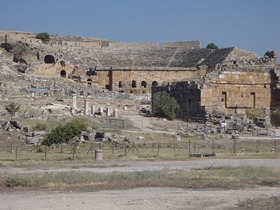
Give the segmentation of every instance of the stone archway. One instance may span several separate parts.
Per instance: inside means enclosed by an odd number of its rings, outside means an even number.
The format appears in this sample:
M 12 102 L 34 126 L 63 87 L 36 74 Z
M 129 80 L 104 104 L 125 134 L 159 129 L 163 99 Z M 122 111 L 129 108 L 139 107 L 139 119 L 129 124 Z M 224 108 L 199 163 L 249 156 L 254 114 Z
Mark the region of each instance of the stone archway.
M 54 64 L 55 63 L 55 59 L 53 55 L 46 55 L 44 58 L 44 62 L 47 64 Z
M 158 82 L 157 81 L 153 81 L 152 83 L 152 87 L 154 87 L 158 86 Z
M 147 88 L 147 82 L 146 81 L 142 81 L 141 84 L 142 87 Z
M 66 78 L 67 73 L 66 72 L 65 70 L 62 70 L 60 71 L 60 75 L 62 78 Z
M 123 82 L 121 81 L 119 81 L 118 87 L 121 88 L 123 87 Z
M 132 83 L 132 88 L 136 88 L 137 86 L 137 84 L 135 80 L 133 80 Z
M 92 84 L 92 79 L 87 79 L 87 83 L 90 87 Z

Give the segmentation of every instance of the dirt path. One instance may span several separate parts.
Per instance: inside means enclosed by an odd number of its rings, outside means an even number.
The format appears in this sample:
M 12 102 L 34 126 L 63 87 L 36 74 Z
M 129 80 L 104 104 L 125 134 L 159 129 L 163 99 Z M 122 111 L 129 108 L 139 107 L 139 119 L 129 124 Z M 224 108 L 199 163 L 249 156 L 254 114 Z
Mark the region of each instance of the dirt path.
M 78 171 L 85 171 L 95 173 L 127 172 L 148 171 L 176 170 L 184 170 L 199 169 L 213 167 L 238 167 L 242 166 L 263 167 L 280 168 L 280 161 L 277 159 L 207 159 L 203 159 L 183 161 L 105 161 L 98 164 L 89 165 L 89 167 L 76 167 L 74 168 L 67 164 L 63 167 L 59 168 L 52 168 L 48 165 L 44 166 L 43 165 L 38 168 L 30 168 L 8 167 L 0 167 L 0 173 L 7 173 L 11 174 L 22 173 L 32 173 L 36 172 L 41 173 L 47 172 Z
M 124 190 L 108 190 L 92 192 L 82 192 L 70 191 L 66 192 L 46 191 L 28 191 L 23 190 L 17 191 L 9 189 L 4 189 L 0 190 L 0 210 L 4 210 L 8 209 L 15 210 L 77 210 L 81 209 L 86 210 L 143 210 L 149 209 L 156 210 L 161 210 L 170 209 L 174 210 L 187 209 L 213 209 L 215 210 L 235 208 L 239 201 L 249 198 L 280 196 L 280 188 L 266 187 L 257 187 L 255 188 L 245 188 L 237 190 L 209 189 L 203 190 L 199 190 L 172 188 L 139 188 Z M 198 159 L 200 160 L 180 161 L 131 161 L 105 162 L 103 167 L 89 168 L 62 168 L 58 169 L 48 167 L 37 169 L 1 167 L 0 173 L 24 173 L 60 171 L 89 171 L 95 173 L 125 172 L 142 171 L 147 170 L 151 171 L 166 170 L 189 170 L 193 168 L 200 168 L 230 166 L 234 167 L 243 166 L 248 166 L 261 167 L 263 166 L 280 168 L 280 161 L 276 159 Z
M 280 195 L 280 191 L 279 188 L 257 187 L 259 188 L 254 188 L 238 190 L 187 190 L 175 188 L 140 188 L 125 190 L 113 190 L 93 192 L 44 192 L 40 191 L 2 192 L 0 195 L 0 209 L 5 210 L 9 209 L 14 210 L 18 209 L 23 210 L 80 210 L 78 209 L 87 210 L 144 210 L 148 209 L 155 210 L 161 210 L 170 209 L 174 210 L 185 209 L 213 209 L 217 210 L 233 208 L 241 201 L 247 198 L 260 197 L 268 197 L 274 195 Z

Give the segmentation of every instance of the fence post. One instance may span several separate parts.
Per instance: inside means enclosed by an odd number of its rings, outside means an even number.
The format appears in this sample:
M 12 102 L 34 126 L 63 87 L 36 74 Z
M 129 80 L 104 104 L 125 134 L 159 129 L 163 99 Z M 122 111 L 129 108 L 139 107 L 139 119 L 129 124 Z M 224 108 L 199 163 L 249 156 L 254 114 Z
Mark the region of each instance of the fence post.
M 45 145 L 45 162 L 47 159 L 47 145 Z
M 212 141 L 212 152 L 214 155 L 214 138 Z
M 256 140 L 256 153 L 258 153 L 260 148 L 260 140 Z
M 114 142 L 112 140 L 112 154 L 114 154 Z
M 274 141 L 274 150 L 276 153 L 276 138 Z
M 237 140 L 235 138 L 234 140 L 233 153 L 237 153 Z
M 191 141 L 189 139 L 189 156 L 191 156 Z
M 63 153 L 63 144 L 61 142 L 60 149 L 60 153 Z
M 16 146 L 16 156 L 15 160 L 17 160 L 18 156 L 18 146 Z
M 175 157 L 176 149 L 176 141 L 174 141 L 174 155 Z
M 135 147 L 133 142 L 132 149 L 132 154 L 134 154 L 134 147 Z
M 73 145 L 72 152 L 73 152 L 72 159 L 73 161 L 75 159 L 76 147 L 77 146 Z

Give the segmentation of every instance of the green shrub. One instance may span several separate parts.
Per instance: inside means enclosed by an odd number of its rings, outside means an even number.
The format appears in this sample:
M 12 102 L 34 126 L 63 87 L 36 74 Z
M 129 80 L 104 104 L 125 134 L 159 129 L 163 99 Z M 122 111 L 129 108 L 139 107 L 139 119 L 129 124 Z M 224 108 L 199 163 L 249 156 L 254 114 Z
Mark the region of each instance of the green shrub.
M 50 39 L 50 35 L 48 33 L 44 32 L 42 33 L 37 34 L 35 38 L 40 39 L 45 42 L 49 41 Z
M 263 112 L 259 109 L 250 109 L 246 111 L 247 118 L 252 119 L 259 117 L 261 117 L 262 113 Z
M 47 134 L 44 138 L 42 142 L 42 145 L 47 145 L 49 146 L 53 144 L 59 144 L 66 143 L 72 138 L 76 136 L 81 134 L 82 131 L 88 131 L 87 126 L 87 125 L 84 121 L 77 119 L 75 119 L 69 122 L 64 125 L 60 125 L 55 128 L 51 130 L 51 132 Z
M 154 115 L 160 117 L 165 117 L 169 119 L 174 119 L 174 118 L 176 115 L 176 111 L 179 107 L 179 105 L 175 99 L 176 98 L 171 97 L 167 92 L 163 91 L 156 93 L 154 97 L 152 103 Z
M 218 46 L 213 43 L 211 43 L 207 45 L 206 48 L 209 49 L 218 49 Z
M 20 105 L 18 105 L 13 102 L 5 106 L 5 110 L 10 113 L 11 119 L 15 114 L 15 113 L 19 111 L 20 107 Z
M 20 175 L 12 175 L 8 177 L 7 177 L 5 181 L 6 186 L 11 188 L 14 187 L 20 187 L 18 186 L 25 187 L 31 187 L 33 182 L 31 178 L 29 177 L 24 176 Z
M 61 60 L 60 63 L 61 66 L 64 67 L 66 66 L 66 64 L 64 60 Z

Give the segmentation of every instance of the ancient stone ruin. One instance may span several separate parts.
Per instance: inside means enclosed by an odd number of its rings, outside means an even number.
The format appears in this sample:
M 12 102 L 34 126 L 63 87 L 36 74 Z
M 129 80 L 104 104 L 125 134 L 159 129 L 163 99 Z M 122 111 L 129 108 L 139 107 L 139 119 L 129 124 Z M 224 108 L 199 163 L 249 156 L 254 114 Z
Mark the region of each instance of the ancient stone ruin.
M 74 94 L 85 97 L 96 97 L 104 92 L 113 92 L 117 98 L 118 94 L 137 95 L 153 95 L 159 91 L 168 91 L 181 105 L 181 111 L 185 119 L 204 120 L 210 117 L 223 115 L 228 116 L 234 115 L 242 117 L 246 115 L 246 110 L 253 109 L 262 109 L 265 116 L 269 116 L 269 110 L 277 108 L 280 104 L 279 93 L 279 68 L 276 51 L 267 51 L 263 57 L 259 59 L 256 54 L 234 47 L 218 49 L 212 49 L 200 48 L 200 41 L 174 42 L 168 42 L 161 45 L 157 43 L 123 43 L 97 39 L 68 36 L 63 37 L 58 35 L 51 36 L 51 41 L 46 44 L 35 38 L 36 34 L 30 33 L 0 31 L 1 55 L 2 59 L 0 89 L 2 93 L 16 95 L 23 92 L 35 96 L 39 95 L 47 97 L 52 95 L 70 97 Z M 92 113 L 92 107 L 85 98 L 84 114 Z M 72 111 L 77 110 L 74 102 Z M 107 114 L 115 111 L 108 109 Z

